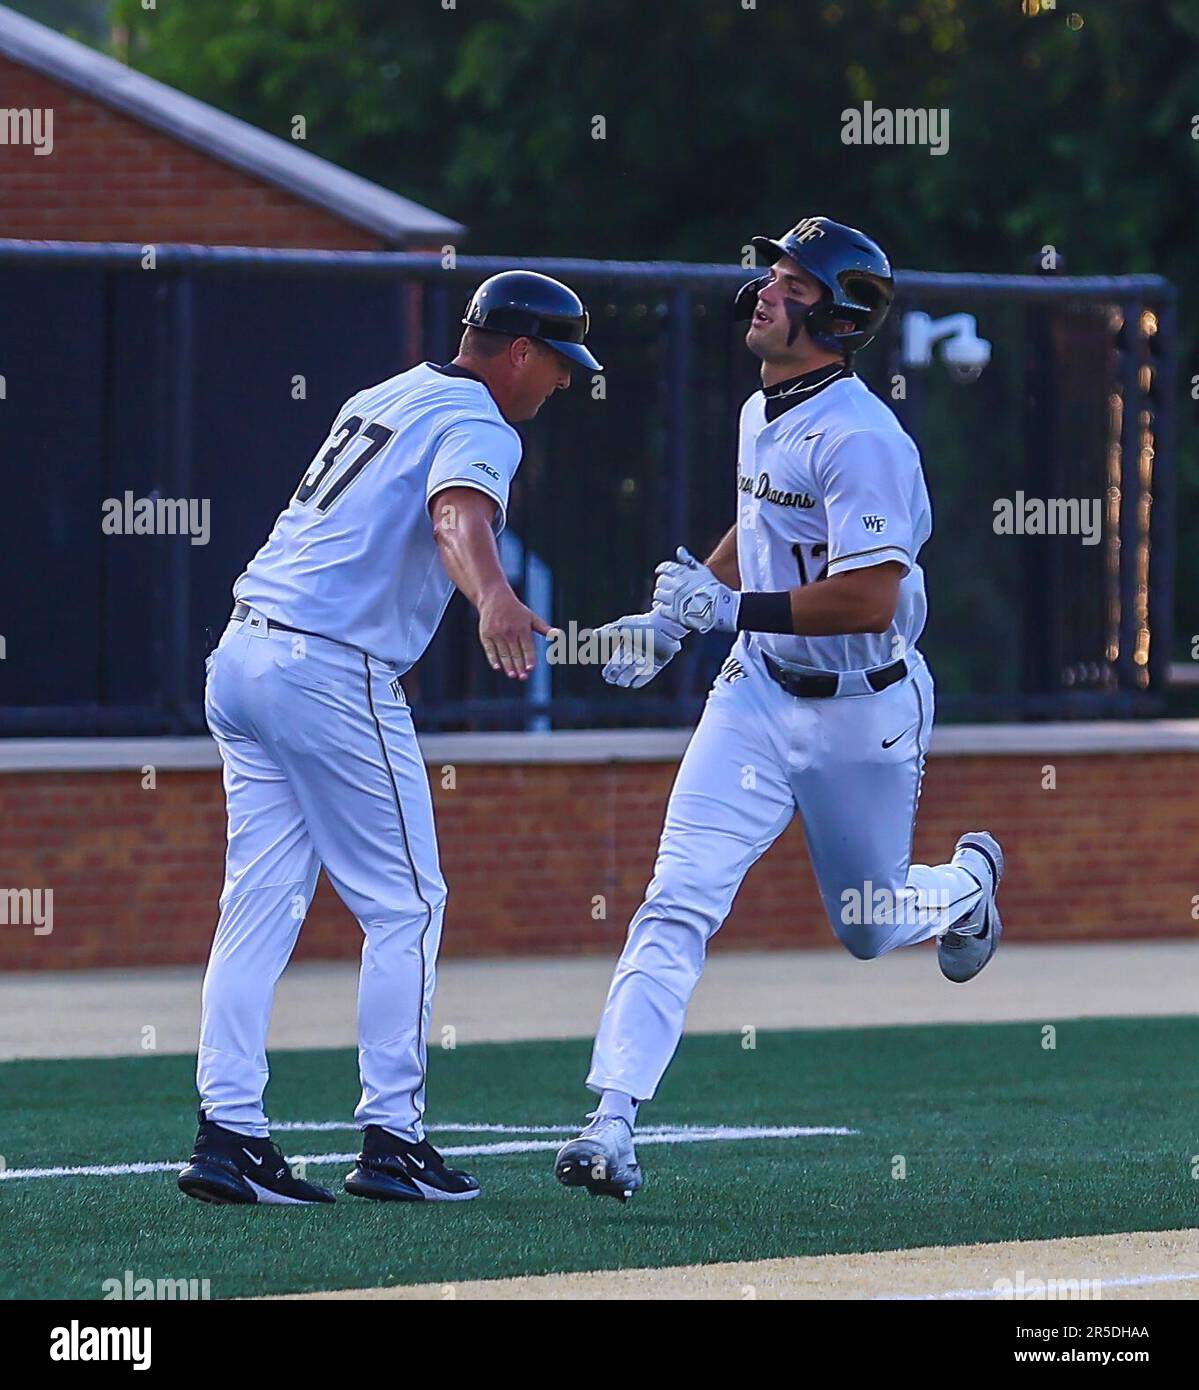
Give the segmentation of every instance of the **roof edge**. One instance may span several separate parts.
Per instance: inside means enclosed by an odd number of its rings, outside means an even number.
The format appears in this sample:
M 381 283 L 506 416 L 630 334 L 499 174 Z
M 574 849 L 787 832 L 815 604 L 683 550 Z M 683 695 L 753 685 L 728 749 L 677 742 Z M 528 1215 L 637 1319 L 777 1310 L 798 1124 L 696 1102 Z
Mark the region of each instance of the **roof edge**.
M 342 221 L 397 244 L 438 237 L 465 237 L 466 226 L 195 98 L 189 96 L 6 7 L 0 5 L 0 53 L 212 157 L 325 210 Z

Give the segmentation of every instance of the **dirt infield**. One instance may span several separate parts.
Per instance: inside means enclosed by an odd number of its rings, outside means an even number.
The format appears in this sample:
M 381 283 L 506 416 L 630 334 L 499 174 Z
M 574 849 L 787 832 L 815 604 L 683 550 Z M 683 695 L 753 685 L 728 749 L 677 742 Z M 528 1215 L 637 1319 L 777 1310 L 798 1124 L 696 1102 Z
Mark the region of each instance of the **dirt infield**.
M 688 1033 L 737 1033 L 748 1024 L 760 1029 L 828 1028 L 902 1024 L 1058 1021 L 1069 1018 L 1192 1014 L 1199 998 L 1199 944 L 1172 940 L 1058 945 L 1006 944 L 995 965 L 965 990 L 941 979 L 931 944 L 861 963 L 839 949 L 763 953 L 715 951 L 689 1010 Z M 163 967 L 137 972 L 99 971 L 0 975 L 0 1058 L 143 1055 L 146 1027 L 154 1028 L 156 1053 L 194 1052 L 198 1032 L 201 972 L 195 968 Z M 448 961 L 440 966 L 433 1034 L 452 1025 L 458 1043 L 589 1037 L 595 1029 L 611 976 L 614 955 L 570 958 Z M 272 1049 L 354 1046 L 357 965 L 340 963 L 298 963 L 285 972 L 279 988 L 270 1041 Z
M 284 1296 L 303 1299 L 404 1300 L 492 1299 L 507 1300 L 621 1300 L 878 1299 L 965 1300 L 1014 1298 L 1068 1300 L 1190 1299 L 1199 1296 L 1199 1231 L 1171 1231 L 795 1258 L 669 1268 L 603 1271 L 433 1285 L 416 1285 Z

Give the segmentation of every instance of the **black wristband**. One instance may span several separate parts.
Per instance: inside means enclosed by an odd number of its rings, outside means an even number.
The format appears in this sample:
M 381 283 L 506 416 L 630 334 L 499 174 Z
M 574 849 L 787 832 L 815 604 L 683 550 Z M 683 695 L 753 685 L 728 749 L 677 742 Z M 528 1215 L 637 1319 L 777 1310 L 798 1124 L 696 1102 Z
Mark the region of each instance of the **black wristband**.
M 744 631 L 789 634 L 794 633 L 789 591 L 772 592 L 750 592 L 742 594 L 737 619 L 737 629 Z

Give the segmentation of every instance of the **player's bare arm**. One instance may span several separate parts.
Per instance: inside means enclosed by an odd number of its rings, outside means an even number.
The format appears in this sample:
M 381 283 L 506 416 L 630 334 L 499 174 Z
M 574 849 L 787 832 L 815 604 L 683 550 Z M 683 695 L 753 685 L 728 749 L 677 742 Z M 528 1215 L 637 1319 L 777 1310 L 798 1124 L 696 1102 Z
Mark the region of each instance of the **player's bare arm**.
M 737 555 L 737 529 L 735 525 L 729 528 L 706 561 L 707 568 L 723 583 L 730 588 L 739 589 L 741 583 Z
M 536 661 L 532 633 L 550 635 L 554 629 L 516 597 L 503 572 L 494 535 L 495 501 L 478 489 L 461 487 L 444 489 L 431 500 L 430 509 L 435 536 L 443 564 L 453 583 L 479 611 L 479 638 L 492 670 L 502 670 L 511 679 L 526 680 Z
M 887 632 L 894 619 L 899 600 L 900 583 L 908 567 L 894 560 L 824 578 L 818 582 L 774 592 L 740 592 L 723 583 L 710 565 L 702 565 L 681 546 L 676 559 L 658 565 L 654 607 L 671 620 L 696 631 L 742 631 L 824 636 Z
M 791 612 L 791 631 L 806 637 L 839 637 L 846 632 L 885 632 L 895 620 L 895 611 L 899 606 L 899 583 L 908 568 L 894 559 L 860 570 L 850 570 L 843 574 L 833 574 L 818 584 L 805 584 L 787 591 Z M 753 619 L 749 614 L 743 614 L 743 631 L 754 631 L 744 623 Z M 742 599 L 749 598 L 752 610 L 754 595 L 745 595 Z
M 884 633 L 892 626 L 899 600 L 899 585 L 908 568 L 896 561 L 887 561 L 882 564 L 831 576 L 820 582 L 791 589 L 788 594 L 791 623 L 790 631 L 798 635 L 829 636 L 857 633 Z

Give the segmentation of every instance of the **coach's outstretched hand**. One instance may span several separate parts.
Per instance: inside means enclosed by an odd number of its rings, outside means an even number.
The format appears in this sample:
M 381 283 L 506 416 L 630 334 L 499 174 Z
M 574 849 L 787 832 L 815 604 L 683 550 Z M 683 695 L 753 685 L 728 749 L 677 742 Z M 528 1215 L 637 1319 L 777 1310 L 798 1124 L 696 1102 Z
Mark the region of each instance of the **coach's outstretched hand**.
M 646 613 L 624 616 L 595 630 L 595 635 L 604 645 L 603 650 L 610 653 L 602 669 L 603 679 L 609 684 L 636 689 L 648 684 L 669 661 L 680 651 L 687 628 L 673 622 L 657 609 Z
M 512 679 L 525 680 L 535 665 L 536 655 L 533 640 L 534 633 L 552 637 L 556 630 L 537 614 L 520 601 L 512 590 L 505 585 L 484 596 L 479 606 L 479 638 L 491 667 Z

